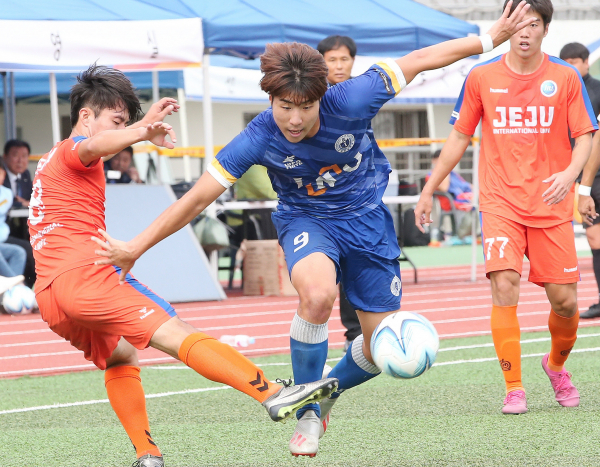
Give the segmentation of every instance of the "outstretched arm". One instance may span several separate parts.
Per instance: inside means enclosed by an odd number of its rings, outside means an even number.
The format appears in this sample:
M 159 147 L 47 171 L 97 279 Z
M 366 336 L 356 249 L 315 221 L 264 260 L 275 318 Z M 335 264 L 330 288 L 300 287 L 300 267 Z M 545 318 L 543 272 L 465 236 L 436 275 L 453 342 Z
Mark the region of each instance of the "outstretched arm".
M 471 137 L 453 129 L 450 134 L 442 150 L 438 161 L 422 191 L 419 201 L 415 209 L 415 222 L 417 227 L 424 233 L 423 225 L 432 223 L 430 217 L 432 209 L 432 203 L 433 193 L 449 174 L 458 163 L 468 146 L 470 141 Z
M 484 52 L 481 39 L 476 36 L 452 40 L 414 51 L 396 61 L 403 73 L 408 85 L 419 73 L 447 66 L 461 59 Z M 507 5 L 500 19 L 492 26 L 488 32 L 495 47 L 509 39 L 512 35 L 533 22 L 536 18 L 523 19 L 530 7 L 526 2 L 521 2 L 509 16 L 512 0 Z
M 107 258 L 99 260 L 95 264 L 112 264 L 121 268 L 120 282 L 124 281 L 127 274 L 137 260 L 143 253 L 162 240 L 184 227 L 224 192 L 226 188 L 222 185 L 209 173 L 205 172 L 194 186 L 183 197 L 168 208 L 154 220 L 150 226 L 128 243 L 111 238 L 104 230 L 98 230 L 104 239 L 92 238 L 102 249 L 95 252 L 100 256 Z

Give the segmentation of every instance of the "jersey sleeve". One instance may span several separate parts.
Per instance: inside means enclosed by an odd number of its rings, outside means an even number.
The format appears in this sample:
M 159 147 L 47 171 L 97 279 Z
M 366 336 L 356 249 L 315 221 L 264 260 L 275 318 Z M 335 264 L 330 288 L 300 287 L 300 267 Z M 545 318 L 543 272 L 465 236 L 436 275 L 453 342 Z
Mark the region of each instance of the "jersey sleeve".
M 469 136 L 473 135 L 483 115 L 483 107 L 481 97 L 479 90 L 479 81 L 476 75 L 470 72 L 465 81 L 450 120 L 450 124 L 454 125 L 454 128 L 458 131 Z
M 218 182 L 226 188 L 231 187 L 251 166 L 256 164 L 261 165 L 265 154 L 266 149 L 273 134 L 273 122 L 269 121 L 269 117 L 268 110 L 260 114 L 254 119 L 250 123 L 246 128 L 219 152 L 213 160 L 207 170 Z
M 576 138 L 584 134 L 598 130 L 598 119 L 594 112 L 588 93 L 582 80 L 578 72 L 573 70 L 568 81 L 569 85 L 568 96 L 568 123 L 572 138 Z
M 371 66 L 369 70 L 357 77 L 331 87 L 326 94 L 323 103 L 325 112 L 330 111 L 343 116 L 372 119 L 386 102 L 395 97 L 407 84 L 403 72 L 395 61 L 391 59 L 386 59 Z
M 101 163 L 101 159 L 99 158 L 87 166 L 83 164 L 79 156 L 79 147 L 81 142 L 87 138 L 81 137 L 77 137 L 66 141 L 60 148 L 60 155 L 63 159 L 63 161 L 67 168 L 74 171 L 83 172 L 91 170 L 99 163 Z

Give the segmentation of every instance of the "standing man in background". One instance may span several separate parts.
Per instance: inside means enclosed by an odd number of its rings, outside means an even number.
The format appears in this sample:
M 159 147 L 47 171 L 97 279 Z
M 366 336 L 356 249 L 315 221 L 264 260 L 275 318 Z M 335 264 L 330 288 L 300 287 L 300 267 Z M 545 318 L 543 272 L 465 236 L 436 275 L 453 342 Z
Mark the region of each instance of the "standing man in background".
M 560 58 L 576 68 L 582 77 L 585 86 L 588 93 L 595 116 L 600 116 L 600 81 L 592 77 L 589 73 L 589 50 L 581 43 L 574 42 L 565 45 L 560 52 Z M 586 230 L 586 235 L 592 252 L 593 260 L 593 268 L 597 284 L 600 292 L 600 217 L 597 217 L 590 226 L 583 220 L 583 225 Z M 599 212 L 600 206 L 600 172 L 597 172 L 589 194 L 594 201 L 596 212 Z M 580 314 L 580 319 L 588 319 L 600 317 L 600 298 L 598 303 L 593 304 L 586 312 Z M 593 138 L 600 138 L 596 134 Z
M 317 49 L 323 56 L 329 71 L 327 78 L 328 84 L 330 86 L 343 82 L 351 78 L 351 73 L 357 50 L 356 44 L 352 38 L 345 36 L 333 35 L 325 38 L 318 44 Z M 341 321 L 343 325 L 347 330 L 345 333 L 346 338 L 343 349 L 345 352 L 355 338 L 362 334 L 360 323 L 355 308 L 347 299 L 342 282 L 340 282 L 340 300 L 339 304 Z M 376 148 L 374 137 L 370 138 Z M 372 129 L 369 125 L 370 136 L 372 136 Z

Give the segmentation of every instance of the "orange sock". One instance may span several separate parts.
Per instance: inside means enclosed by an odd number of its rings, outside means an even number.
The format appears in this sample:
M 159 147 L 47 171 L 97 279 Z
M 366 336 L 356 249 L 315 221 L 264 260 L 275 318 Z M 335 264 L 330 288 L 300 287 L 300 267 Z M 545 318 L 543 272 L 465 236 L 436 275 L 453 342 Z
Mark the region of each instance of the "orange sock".
M 226 384 L 252 397 L 261 403 L 276 392 L 282 387 L 265 379 L 263 371 L 245 357 L 230 346 L 220 342 L 214 338 L 203 333 L 199 332 L 190 335 L 184 340 L 178 353 L 180 360 L 201 375 L 213 381 Z
M 136 450 L 137 457 L 148 454 L 161 456 L 160 451 L 152 439 L 146 409 L 145 397 L 141 382 L 139 367 L 129 366 L 118 366 L 105 370 L 105 385 L 109 400 L 113 408 Z
M 492 336 L 495 348 L 503 373 L 506 385 L 507 393 L 516 390 L 524 390 L 521 377 L 521 360 L 520 329 L 516 311 L 518 306 L 500 306 L 492 305 L 491 324 Z
M 579 320 L 579 310 L 577 310 L 574 316 L 570 318 L 562 317 L 551 310 L 548 323 L 551 336 L 551 349 L 548 361 L 548 367 L 553 371 L 562 371 L 565 363 L 574 345 L 577 338 L 577 332 Z

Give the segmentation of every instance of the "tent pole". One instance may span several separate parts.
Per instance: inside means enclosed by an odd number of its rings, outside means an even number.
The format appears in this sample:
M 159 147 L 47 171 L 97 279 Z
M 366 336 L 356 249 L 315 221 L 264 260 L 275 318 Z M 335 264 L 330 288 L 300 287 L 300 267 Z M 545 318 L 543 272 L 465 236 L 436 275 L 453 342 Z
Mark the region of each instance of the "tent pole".
M 17 139 L 16 112 L 16 98 L 14 76 L 14 72 L 9 72 L 10 80 L 10 98 L 9 102 L 10 112 L 10 130 L 11 139 Z
M 204 171 L 210 165 L 214 156 L 213 151 L 214 146 L 213 139 L 213 125 L 212 104 L 210 92 L 210 58 L 209 51 L 205 50 L 202 63 L 203 75 L 203 111 L 204 133 L 204 147 L 205 151 L 204 164 Z M 210 256 L 211 269 L 214 277 L 218 279 L 218 255 L 215 250 Z M 216 218 L 216 207 L 214 202 L 206 208 L 205 212 L 208 217 Z
M 472 221 L 472 251 L 471 274 L 471 282 L 476 282 L 477 266 L 477 220 L 479 209 L 479 188 L 478 171 L 481 135 L 481 124 L 479 124 L 476 130 L 475 134 L 479 139 L 477 142 L 473 143 L 472 177 L 473 197 L 473 203 L 476 209 L 472 211 L 473 218 Z
M 186 97 L 184 88 L 178 88 L 177 93 L 177 99 L 180 106 L 179 111 L 179 115 L 181 131 L 181 143 L 183 147 L 189 147 L 189 136 L 187 122 Z M 192 182 L 191 165 L 190 155 L 183 155 L 184 175 L 185 182 Z
M 9 141 L 11 132 L 10 129 L 10 115 L 8 90 L 8 86 L 7 73 L 2 71 L 3 96 L 3 109 L 4 115 L 5 137 L 5 141 Z
M 152 70 L 152 98 L 153 102 L 157 102 L 160 100 L 159 81 L 159 74 L 157 70 Z
M 52 126 L 53 144 L 57 144 L 61 140 L 60 125 L 58 104 L 57 89 L 56 77 L 55 73 L 49 73 L 50 93 L 51 115 Z

